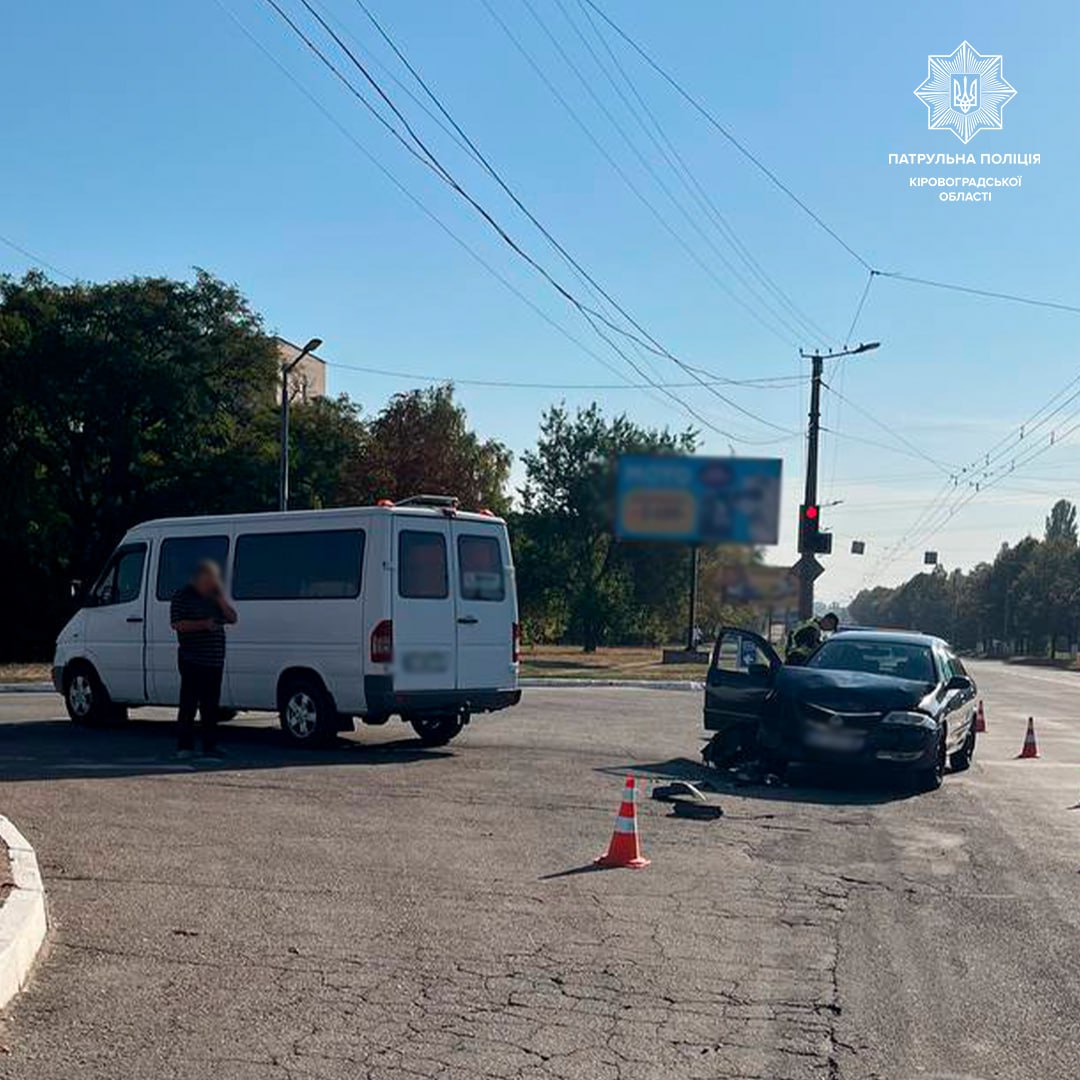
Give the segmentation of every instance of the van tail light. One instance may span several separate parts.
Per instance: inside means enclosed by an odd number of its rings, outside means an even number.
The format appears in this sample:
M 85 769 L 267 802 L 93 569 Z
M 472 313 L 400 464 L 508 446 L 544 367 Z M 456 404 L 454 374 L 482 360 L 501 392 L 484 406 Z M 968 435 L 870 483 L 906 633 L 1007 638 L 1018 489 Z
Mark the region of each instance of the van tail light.
M 521 632 L 520 623 L 514 622 L 512 625 L 512 662 L 516 663 L 520 661 L 520 656 Z
M 393 659 L 393 634 L 392 621 L 387 619 L 379 622 L 372 631 L 370 641 L 370 658 L 372 663 L 391 663 Z

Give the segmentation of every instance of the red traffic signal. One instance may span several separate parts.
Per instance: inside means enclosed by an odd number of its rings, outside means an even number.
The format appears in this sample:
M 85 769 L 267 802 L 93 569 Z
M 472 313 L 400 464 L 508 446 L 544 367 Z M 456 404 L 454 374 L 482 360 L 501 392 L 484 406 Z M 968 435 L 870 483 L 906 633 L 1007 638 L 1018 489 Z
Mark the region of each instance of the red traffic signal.
M 831 552 L 832 546 L 832 534 L 820 532 L 820 507 L 816 504 L 805 504 L 800 507 L 799 534 L 799 552 L 805 554 L 827 554 Z

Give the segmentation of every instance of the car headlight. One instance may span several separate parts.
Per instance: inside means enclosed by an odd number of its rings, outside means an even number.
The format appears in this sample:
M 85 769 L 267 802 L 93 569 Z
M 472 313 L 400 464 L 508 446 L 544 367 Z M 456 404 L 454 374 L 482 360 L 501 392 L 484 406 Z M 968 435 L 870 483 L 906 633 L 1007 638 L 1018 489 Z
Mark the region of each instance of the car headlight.
M 905 726 L 934 727 L 934 720 L 927 714 L 915 711 L 894 711 L 887 714 L 881 722 L 888 724 Z

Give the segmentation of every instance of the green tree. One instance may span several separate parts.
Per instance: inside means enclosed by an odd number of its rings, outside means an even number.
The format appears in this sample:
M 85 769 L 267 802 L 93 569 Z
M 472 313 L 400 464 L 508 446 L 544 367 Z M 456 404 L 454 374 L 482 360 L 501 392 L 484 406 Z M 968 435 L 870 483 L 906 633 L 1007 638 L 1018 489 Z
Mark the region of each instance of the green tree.
M 19 280 L 0 278 L 0 380 L 5 388 L 0 413 L 6 436 L 0 451 L 0 505 L 6 520 L 2 548 L 10 576 L 26 594 L 16 606 L 26 614 L 17 629 L 0 630 L 0 653 L 46 650 L 67 605 L 67 579 L 92 575 L 118 537 L 135 521 L 164 514 L 200 512 L 236 505 L 231 468 L 273 392 L 277 368 L 273 343 L 263 332 L 260 320 L 235 288 L 199 271 L 191 283 L 151 277 L 101 284 L 56 285 L 34 272 Z
M 683 608 L 688 573 L 688 553 L 681 546 L 657 544 L 616 544 L 612 531 L 614 466 L 619 453 L 691 453 L 697 445 L 697 435 L 689 430 L 679 433 L 638 427 L 623 414 L 607 420 L 596 403 L 571 415 L 562 404 L 543 413 L 537 447 L 524 455 L 526 482 L 521 491 L 522 511 L 515 519 L 519 588 L 528 627 L 546 626 L 546 632 L 581 643 L 586 651 L 594 651 L 607 635 L 623 640 L 651 641 L 663 636 Z
M 486 508 L 503 515 L 510 509 L 507 487 L 512 456 L 507 447 L 493 439 L 483 440 L 469 428 L 464 408 L 455 401 L 451 384 L 395 395 L 367 427 L 361 450 L 346 471 L 344 490 L 353 503 L 364 504 L 380 498 L 398 499 L 422 493 L 456 495 L 467 509 Z
M 1074 549 L 1077 545 L 1077 510 L 1074 504 L 1065 499 L 1059 499 L 1053 506 L 1049 515 L 1046 520 L 1044 539 L 1050 543 L 1062 543 Z

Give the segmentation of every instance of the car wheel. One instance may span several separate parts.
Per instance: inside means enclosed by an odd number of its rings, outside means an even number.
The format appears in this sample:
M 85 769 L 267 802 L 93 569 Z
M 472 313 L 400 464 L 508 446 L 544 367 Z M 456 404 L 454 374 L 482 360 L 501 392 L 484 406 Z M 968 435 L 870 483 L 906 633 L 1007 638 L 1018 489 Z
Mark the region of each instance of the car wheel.
M 950 756 L 949 763 L 951 770 L 955 772 L 961 772 L 966 770 L 970 767 L 976 746 L 976 732 L 973 722 L 965 741 L 960 750 Z
M 118 710 L 112 703 L 105 688 L 93 667 L 85 662 L 75 662 L 66 668 L 63 684 L 65 705 L 71 722 L 84 726 L 93 727 L 102 726 L 115 716 Z
M 279 713 L 282 730 L 293 744 L 307 746 L 324 745 L 334 739 L 337 733 L 337 714 L 333 701 L 320 680 L 310 676 L 298 676 L 284 684 L 279 696 Z
M 943 781 L 946 764 L 946 742 L 944 729 L 939 736 L 937 751 L 932 765 L 918 770 L 915 777 L 915 787 L 917 791 L 924 792 L 934 791 L 941 787 Z
M 464 725 L 462 719 L 456 714 L 444 715 L 418 716 L 409 718 L 409 722 L 423 745 L 428 746 L 444 746 L 460 733 Z

